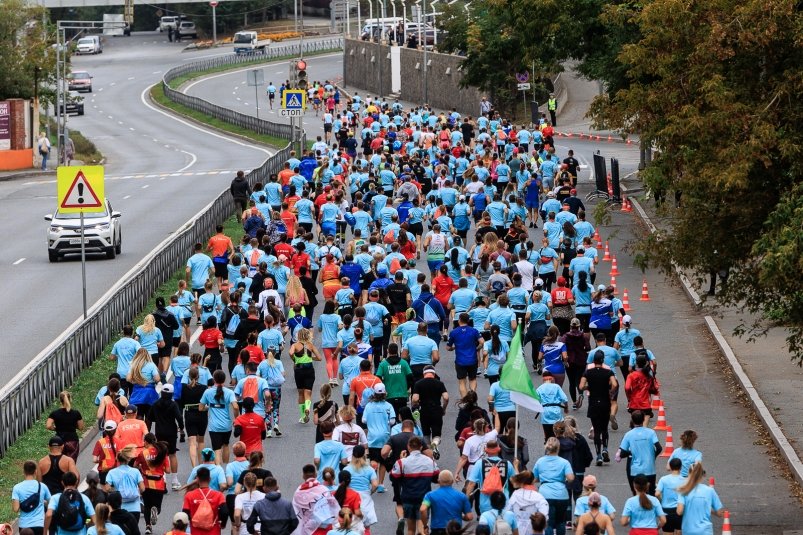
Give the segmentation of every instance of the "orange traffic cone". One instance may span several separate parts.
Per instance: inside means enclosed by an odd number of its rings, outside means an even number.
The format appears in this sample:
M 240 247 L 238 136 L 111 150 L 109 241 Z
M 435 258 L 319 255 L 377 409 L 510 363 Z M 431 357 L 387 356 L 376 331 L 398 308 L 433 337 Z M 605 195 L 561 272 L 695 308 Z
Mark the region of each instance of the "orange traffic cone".
M 595 229 L 595 231 L 593 239 L 595 240 L 597 249 L 602 249 L 603 245 L 600 234 L 598 229 Z
M 610 273 L 610 275 L 614 276 L 619 275 L 617 259 L 614 255 L 612 258 L 612 267 Z
M 729 511 L 726 510 L 724 513 L 723 527 L 722 531 L 722 535 L 731 535 L 731 529 L 730 516 Z
M 627 204 L 628 202 L 626 197 L 623 197 L 622 204 L 621 202 L 621 207 L 620 211 L 623 212 L 627 212 Z
M 628 199 L 626 199 L 626 208 L 624 211 L 628 212 L 632 212 L 633 210 L 632 204 L 630 200 Z
M 662 401 L 659 394 L 656 394 L 652 396 L 652 407 L 651 405 L 652 410 L 659 410 L 662 405 Z
M 653 429 L 656 431 L 667 431 L 667 423 L 666 418 L 665 411 L 662 401 L 660 404 L 657 421 L 655 426 Z
M 629 297 L 628 290 L 625 288 L 623 292 L 623 296 L 622 301 L 624 310 L 628 313 L 631 309 L 629 302 Z
M 709 480 L 709 486 L 713 488 L 715 487 L 715 479 L 714 477 L 710 477 Z
M 604 256 L 602 260 L 605 261 L 611 261 L 612 258 L 610 253 L 609 244 L 609 243 L 606 239 L 605 245 Z
M 616 295 L 617 293 L 616 281 L 616 277 L 613 275 L 612 275 L 610 280 L 610 284 L 609 284 L 613 289 L 613 294 Z
M 640 301 L 651 301 L 650 296 L 649 298 L 648 287 L 647 283 L 646 279 L 647 278 L 643 279 L 642 291 L 640 299 Z
M 672 426 L 667 426 L 667 430 L 666 445 L 661 454 L 660 453 L 660 457 L 670 457 L 674 451 L 672 431 Z

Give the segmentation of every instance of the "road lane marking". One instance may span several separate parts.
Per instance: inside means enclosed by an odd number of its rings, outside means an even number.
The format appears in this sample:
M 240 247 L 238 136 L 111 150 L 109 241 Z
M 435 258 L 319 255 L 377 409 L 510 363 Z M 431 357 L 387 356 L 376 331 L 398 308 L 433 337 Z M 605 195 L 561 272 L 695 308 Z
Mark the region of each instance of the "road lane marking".
M 18 265 L 25 261 L 26 259 L 27 258 L 23 257 L 17 260 L 18 261 L 13 262 L 13 265 Z
M 129 82 L 130 80 L 134 80 L 136 78 L 134 77 L 130 77 L 128 78 Z
M 123 200 L 129 199 L 131 196 L 132 195 L 127 195 L 123 197 Z
M 193 153 L 184 150 L 180 150 L 180 153 L 181 152 L 188 155 L 192 158 L 191 159 L 190 163 L 178 170 L 178 172 L 182 172 L 188 169 L 194 165 L 197 161 L 197 156 Z
M 142 189 L 146 189 L 150 186 L 146 184 L 147 185 L 143 185 L 142 188 Z

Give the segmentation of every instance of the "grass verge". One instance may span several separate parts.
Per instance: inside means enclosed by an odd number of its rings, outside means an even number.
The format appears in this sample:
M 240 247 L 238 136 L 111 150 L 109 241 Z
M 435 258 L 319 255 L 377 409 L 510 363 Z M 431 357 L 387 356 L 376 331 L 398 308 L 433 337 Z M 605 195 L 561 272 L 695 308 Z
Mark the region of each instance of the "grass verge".
M 99 164 L 103 158 L 103 156 L 94 144 L 81 133 L 80 131 L 70 128 L 69 132 L 75 148 L 75 153 L 73 159 L 81 161 L 87 164 Z M 55 133 L 58 129 L 55 120 L 51 118 L 49 121 L 51 135 L 50 140 L 53 147 L 57 147 L 57 137 Z M 41 122 L 40 130 L 45 130 L 44 118 Z
M 14 485 L 22 480 L 22 465 L 27 460 L 38 460 L 47 454 L 47 442 L 53 433 L 45 428 L 46 419 L 51 412 L 60 407 L 55 400 L 48 409 L 44 411 L 42 417 L 11 446 L 0 461 L 0 522 L 12 522 L 17 516 L 11 509 L 11 492 Z M 106 384 L 108 377 L 116 368 L 116 362 L 109 360 L 112 347 L 118 336 L 106 346 L 93 365 L 82 372 L 78 377 L 73 386 L 68 389 L 72 393 L 73 407 L 81 413 L 88 430 L 95 423 L 97 408 L 94 403 L 95 397 L 100 387 Z M 140 325 L 145 315 L 155 309 L 155 299 L 160 296 L 167 300 L 176 291 L 179 279 L 184 278 L 185 273 L 182 267 L 174 273 L 168 281 L 161 285 L 151 297 L 146 308 L 137 315 L 131 325 Z M 241 238 L 244 230 L 233 215 L 224 222 L 224 231 L 236 245 Z

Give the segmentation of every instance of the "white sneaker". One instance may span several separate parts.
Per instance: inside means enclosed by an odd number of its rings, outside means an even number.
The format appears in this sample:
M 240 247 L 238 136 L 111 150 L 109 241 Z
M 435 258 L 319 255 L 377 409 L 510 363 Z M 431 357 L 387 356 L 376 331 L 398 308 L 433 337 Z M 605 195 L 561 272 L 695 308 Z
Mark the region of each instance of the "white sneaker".
M 273 438 L 273 432 L 272 430 L 268 430 L 266 434 L 266 438 Z

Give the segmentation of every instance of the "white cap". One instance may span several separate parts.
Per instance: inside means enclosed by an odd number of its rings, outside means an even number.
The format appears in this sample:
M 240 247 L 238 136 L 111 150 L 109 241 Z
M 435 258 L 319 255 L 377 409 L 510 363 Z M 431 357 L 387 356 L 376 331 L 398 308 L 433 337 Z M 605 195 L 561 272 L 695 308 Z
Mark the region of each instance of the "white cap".
M 117 429 L 117 423 L 113 420 L 109 420 L 105 422 L 104 427 L 103 427 L 105 431 L 112 431 Z
M 384 384 L 382 383 L 376 383 L 373 387 L 374 392 L 377 394 L 386 394 L 386 388 Z
M 597 288 L 598 291 L 604 291 L 606 290 L 606 286 L 603 284 L 599 284 Z
M 622 318 L 622 322 L 625 324 L 631 324 L 632 322 L 632 318 L 630 315 L 626 315 Z
M 536 278 L 534 282 L 534 285 L 537 286 L 542 286 L 544 285 L 544 281 L 540 278 Z

